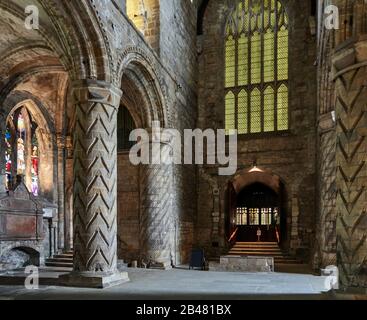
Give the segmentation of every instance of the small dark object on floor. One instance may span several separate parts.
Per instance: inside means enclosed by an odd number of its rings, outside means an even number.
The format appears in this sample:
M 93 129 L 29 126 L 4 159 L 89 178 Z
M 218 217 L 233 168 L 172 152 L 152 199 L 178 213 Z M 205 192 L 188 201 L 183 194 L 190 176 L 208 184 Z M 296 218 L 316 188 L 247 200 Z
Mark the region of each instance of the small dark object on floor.
M 205 270 L 205 259 L 204 250 L 202 249 L 193 249 L 191 253 L 190 267 L 188 268 L 191 269 L 200 268 L 200 270 Z

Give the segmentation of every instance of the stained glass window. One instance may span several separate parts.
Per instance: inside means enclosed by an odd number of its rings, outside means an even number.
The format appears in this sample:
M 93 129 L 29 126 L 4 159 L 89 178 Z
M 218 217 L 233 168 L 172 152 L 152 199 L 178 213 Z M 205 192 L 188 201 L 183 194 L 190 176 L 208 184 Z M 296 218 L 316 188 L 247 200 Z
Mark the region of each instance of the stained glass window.
M 17 174 L 20 175 L 24 175 L 25 173 L 26 166 L 25 159 L 25 148 L 26 132 L 25 127 L 24 118 L 22 114 L 18 114 L 17 125 Z
M 236 223 L 238 226 L 243 225 L 247 225 L 248 223 L 247 214 L 247 208 L 237 208 L 236 217 Z
M 265 225 L 266 226 L 271 224 L 272 210 L 271 208 L 262 208 L 261 211 L 261 225 Z
M 289 126 L 288 111 L 288 53 L 289 49 L 288 30 L 288 18 L 284 7 L 279 0 L 236 0 L 236 4 L 231 10 L 227 20 L 225 46 L 225 125 L 227 132 L 232 129 L 237 129 L 239 134 L 281 131 L 288 130 Z
M 6 188 L 8 191 L 12 189 L 15 175 L 21 175 L 25 177 L 25 181 L 30 181 L 30 190 L 34 196 L 39 196 L 39 147 L 35 127 L 36 129 L 36 124 L 32 122 L 32 118 L 26 107 L 21 107 L 14 112 L 9 116 L 6 129 L 5 138 L 5 170 L 7 178 L 6 181 Z
M 249 224 L 252 225 L 258 225 L 260 224 L 259 209 L 257 208 L 250 208 L 249 211 Z
M 275 223 L 277 219 L 278 215 L 278 208 L 254 208 L 238 207 L 236 210 L 236 224 L 239 226 L 255 226 L 259 225 L 265 226 L 269 226 Z
M 6 190 L 11 190 L 12 178 L 12 136 L 9 128 L 7 127 L 5 135 L 5 162 L 6 182 Z
M 39 192 L 39 152 L 38 141 L 36 135 L 34 135 L 32 140 L 32 144 L 31 169 L 31 191 L 33 195 L 38 196 Z

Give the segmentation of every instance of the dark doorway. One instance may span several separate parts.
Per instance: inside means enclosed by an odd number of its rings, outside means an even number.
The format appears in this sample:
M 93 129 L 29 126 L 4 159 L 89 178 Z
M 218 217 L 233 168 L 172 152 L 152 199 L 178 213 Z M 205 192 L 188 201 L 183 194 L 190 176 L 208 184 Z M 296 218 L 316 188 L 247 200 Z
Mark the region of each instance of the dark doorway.
M 237 241 L 244 242 L 255 242 L 259 241 L 264 242 L 280 242 L 280 209 L 281 207 L 280 198 L 278 194 L 270 188 L 260 183 L 255 183 L 240 191 L 236 200 L 236 210 L 235 215 L 236 225 L 238 229 L 237 234 Z

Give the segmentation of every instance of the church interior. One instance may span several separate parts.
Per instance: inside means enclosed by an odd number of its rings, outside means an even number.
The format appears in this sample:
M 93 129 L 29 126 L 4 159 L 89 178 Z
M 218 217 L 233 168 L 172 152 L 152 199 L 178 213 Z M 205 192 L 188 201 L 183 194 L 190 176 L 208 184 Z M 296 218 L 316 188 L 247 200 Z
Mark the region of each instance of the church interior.
M 367 82 L 363 73 L 367 71 L 367 3 L 361 0 L 81 0 L 0 0 L 0 297 L 23 283 L 27 277 L 23 270 L 32 265 L 40 269 L 40 285 L 76 288 L 129 288 L 150 270 L 169 284 L 188 276 L 179 269 L 196 263 L 207 272 L 191 271 L 198 281 L 210 281 L 217 273 L 223 283 L 234 280 L 236 272 L 250 272 L 247 277 L 267 277 L 280 287 L 293 274 L 300 274 L 310 281 L 321 280 L 327 270 L 337 270 L 339 290 L 367 293 Z M 237 170 L 232 176 L 218 175 L 219 164 L 132 164 L 129 152 L 135 143 L 129 137 L 134 129 L 145 129 L 149 134 L 148 149 L 153 145 L 152 122 L 159 123 L 161 129 L 225 130 L 227 135 L 237 135 Z M 169 139 L 159 143 L 158 150 L 170 153 L 175 144 Z

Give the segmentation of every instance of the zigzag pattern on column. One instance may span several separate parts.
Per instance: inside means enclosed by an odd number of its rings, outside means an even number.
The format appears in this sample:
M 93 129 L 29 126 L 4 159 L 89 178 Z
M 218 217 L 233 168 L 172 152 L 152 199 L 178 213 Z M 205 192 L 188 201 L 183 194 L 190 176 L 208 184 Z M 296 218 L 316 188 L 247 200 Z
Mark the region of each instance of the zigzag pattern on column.
M 81 101 L 76 104 L 76 122 L 74 142 L 74 271 L 85 272 L 91 272 L 112 273 L 116 271 L 117 255 L 117 223 L 116 219 L 117 177 L 117 135 L 116 131 L 117 121 L 117 109 L 107 101 L 104 95 L 101 100 L 98 96 L 93 96 L 89 101 Z
M 161 165 L 142 165 L 140 177 L 141 193 L 141 207 L 140 232 L 142 259 L 150 263 L 169 263 L 171 259 L 170 255 L 172 243 L 172 239 L 171 234 L 173 229 L 172 212 L 172 166 L 163 164 Z
M 361 68 L 345 73 L 337 79 L 337 103 L 336 107 L 338 120 L 337 138 L 337 185 L 338 189 L 337 200 L 337 254 L 342 283 L 347 286 L 362 286 L 367 284 L 365 277 L 367 257 L 367 234 L 364 225 L 367 220 L 366 211 L 366 153 L 367 143 L 365 134 L 366 126 L 366 108 L 367 92 L 364 80 L 366 68 Z

